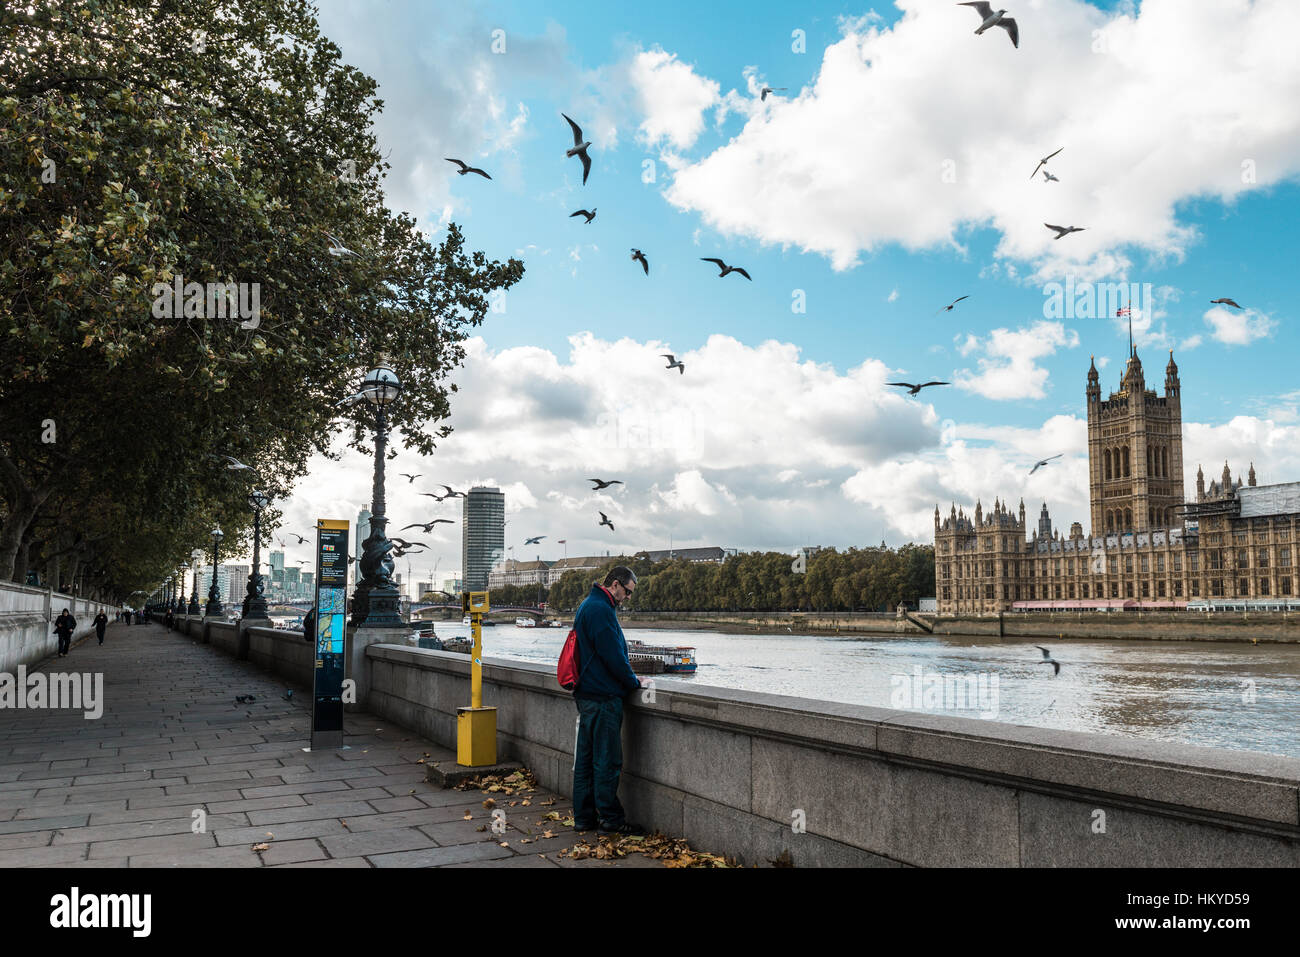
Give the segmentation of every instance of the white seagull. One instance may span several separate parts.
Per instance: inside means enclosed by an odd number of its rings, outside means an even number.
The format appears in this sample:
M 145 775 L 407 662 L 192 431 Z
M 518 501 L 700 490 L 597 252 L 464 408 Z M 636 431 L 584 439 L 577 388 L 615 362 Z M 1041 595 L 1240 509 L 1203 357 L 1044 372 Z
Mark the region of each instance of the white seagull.
M 975 2 L 964 2 L 959 4 L 973 7 L 982 17 L 981 26 L 974 32 L 978 36 L 995 25 L 1007 30 L 1014 47 L 1018 48 L 1018 28 L 1015 20 L 1004 15 L 1008 12 L 1004 9 L 994 12 L 989 4 L 983 0 L 975 0 Z
M 1047 170 L 1045 169 L 1042 171 L 1046 181 L 1052 181 L 1059 182 L 1059 178 L 1056 177 Z
M 1040 467 L 1046 467 L 1050 461 L 1061 456 L 1064 453 L 1060 453 L 1038 461 L 1031 470 L 1030 475 L 1034 474 Z
M 1040 160 L 1038 165 L 1031 175 L 1031 179 L 1036 176 L 1039 170 L 1046 165 L 1049 160 L 1063 151 L 1063 147 Z
M 1051 657 L 1049 649 L 1042 646 L 1036 646 L 1043 654 L 1043 659 L 1040 663 L 1053 665 L 1054 669 L 1054 676 L 1059 674 L 1060 668 L 1060 663 L 1055 660 Z
M 1078 227 L 1070 226 L 1066 227 L 1044 223 L 1047 228 L 1056 232 L 1057 234 L 1053 239 L 1058 240 L 1071 233 L 1079 231 L 1084 231 L 1085 227 Z
M 356 257 L 359 254 L 345 247 L 341 241 L 328 232 L 326 232 L 326 236 L 332 244 L 328 250 L 329 254 L 337 257 L 350 256 Z
M 761 90 L 761 101 L 765 101 L 766 97 L 769 93 L 788 90 L 785 88 L 773 88 L 769 86 L 764 86 Z
M 562 115 L 571 126 L 574 138 L 574 146 L 566 151 L 566 157 L 579 156 L 583 166 L 583 186 L 586 183 L 591 166 L 591 160 L 587 151 L 593 143 L 584 140 L 581 128 L 570 118 L 562 112 Z
M 670 369 L 675 367 L 679 369 L 679 374 L 684 374 L 684 363 L 677 360 L 673 354 L 661 354 L 661 356 L 669 360 L 666 369 Z
M 599 512 L 602 520 L 597 524 L 600 526 L 606 526 L 610 527 L 611 531 L 615 531 L 615 526 L 608 518 L 605 513 Z

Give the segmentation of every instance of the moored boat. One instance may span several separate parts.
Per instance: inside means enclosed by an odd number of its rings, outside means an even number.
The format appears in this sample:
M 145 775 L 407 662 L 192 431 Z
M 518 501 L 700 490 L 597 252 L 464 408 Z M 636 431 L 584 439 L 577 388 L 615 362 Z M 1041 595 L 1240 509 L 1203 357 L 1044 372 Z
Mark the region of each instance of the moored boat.
M 516 618 L 515 623 L 516 627 L 527 628 L 531 628 L 536 627 L 537 623 L 533 617 L 522 616 Z
M 629 660 L 635 673 L 644 674 L 656 674 L 660 673 L 683 674 L 695 673 L 697 666 L 695 648 L 686 646 L 661 646 L 649 645 L 634 639 L 627 640 Z

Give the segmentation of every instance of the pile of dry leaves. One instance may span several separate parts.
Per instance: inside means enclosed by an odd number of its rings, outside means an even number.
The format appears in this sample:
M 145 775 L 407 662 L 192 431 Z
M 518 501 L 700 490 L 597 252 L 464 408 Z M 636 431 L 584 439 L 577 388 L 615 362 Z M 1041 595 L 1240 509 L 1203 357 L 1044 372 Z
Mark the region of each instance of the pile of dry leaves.
M 692 850 L 685 840 L 669 838 L 659 833 L 648 835 L 636 835 L 620 837 L 600 837 L 595 846 L 585 841 L 578 841 L 573 848 L 560 851 L 557 856 L 577 860 L 592 858 L 603 860 L 621 859 L 631 853 L 639 853 L 662 862 L 663 866 L 671 868 L 718 868 L 739 867 L 737 863 L 718 855 Z
M 533 792 L 539 785 L 531 770 L 524 768 L 507 775 L 499 775 L 485 774 L 465 779 L 453 787 L 458 790 L 467 790 L 476 789 L 489 793 L 500 793 L 511 795 Z

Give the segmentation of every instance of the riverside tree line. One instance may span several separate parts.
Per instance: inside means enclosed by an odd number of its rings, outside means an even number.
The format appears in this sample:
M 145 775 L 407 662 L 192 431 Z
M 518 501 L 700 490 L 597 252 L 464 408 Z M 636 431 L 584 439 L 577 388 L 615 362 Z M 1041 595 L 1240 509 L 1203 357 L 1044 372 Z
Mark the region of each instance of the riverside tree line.
M 662 611 L 763 612 L 796 610 L 813 611 L 892 611 L 901 602 L 916 604 L 920 598 L 934 596 L 935 578 L 934 549 L 929 545 L 908 544 L 896 549 L 880 547 L 820 550 L 806 559 L 806 571 L 794 571 L 794 556 L 780 552 L 752 552 L 730 556 L 722 563 L 695 563 L 680 559 L 652 563 L 644 554 L 611 558 L 599 571 L 571 571 L 540 591 L 542 601 L 556 611 L 573 611 L 588 594 L 593 580 L 601 580 L 614 565 L 627 565 L 639 576 L 636 591 L 624 607 L 632 611 Z M 537 585 L 511 585 L 491 591 L 493 605 L 534 605 L 540 593 Z

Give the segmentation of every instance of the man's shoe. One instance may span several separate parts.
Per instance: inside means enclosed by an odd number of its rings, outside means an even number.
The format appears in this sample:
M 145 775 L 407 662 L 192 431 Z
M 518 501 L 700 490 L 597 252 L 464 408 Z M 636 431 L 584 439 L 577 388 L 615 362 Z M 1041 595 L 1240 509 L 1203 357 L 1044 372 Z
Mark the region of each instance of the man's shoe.
M 645 831 L 641 828 L 626 822 L 615 827 L 609 827 L 602 824 L 598 829 L 598 836 L 604 836 L 621 837 L 637 835 L 643 835 Z
M 581 834 L 597 829 L 597 826 L 593 824 L 580 824 L 575 821 L 574 828 L 574 832 Z

